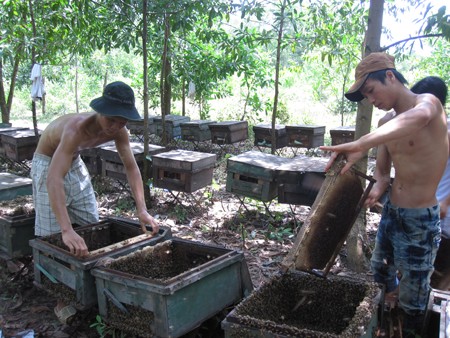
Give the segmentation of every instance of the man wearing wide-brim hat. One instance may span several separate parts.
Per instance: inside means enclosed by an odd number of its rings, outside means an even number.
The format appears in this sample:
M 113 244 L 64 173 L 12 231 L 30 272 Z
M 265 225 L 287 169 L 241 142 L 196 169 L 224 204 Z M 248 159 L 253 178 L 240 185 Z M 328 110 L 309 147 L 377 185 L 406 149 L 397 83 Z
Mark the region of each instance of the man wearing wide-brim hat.
M 373 206 L 390 186 L 388 197 L 384 205 L 371 260 L 371 267 L 375 281 L 384 284 L 388 294 L 393 293 L 398 289 L 399 306 L 403 311 L 403 337 L 412 337 L 419 335 L 427 307 L 428 297 L 430 290 L 430 278 L 440 239 L 439 205 L 435 195 L 437 187 L 445 168 L 448 156 L 447 119 L 443 108 L 438 98 L 430 94 L 415 94 L 405 87 L 406 80 L 395 68 L 394 58 L 386 53 L 371 53 L 358 64 L 355 73 L 355 82 L 345 95 L 350 101 L 360 101 L 365 100 L 379 109 L 387 111 L 393 110 L 393 118 L 380 126 L 374 131 L 352 142 L 335 146 L 324 146 L 320 149 L 333 151 L 327 169 L 341 152 L 348 160 L 341 172 L 343 175 L 355 162 L 364 157 L 371 148 L 378 147 L 376 166 L 374 177 L 376 181 L 365 202 L 366 207 Z M 395 177 L 390 187 L 391 164 L 395 167 Z M 401 277 L 399 281 L 397 271 Z
M 87 225 L 95 223 L 99 221 L 96 199 L 88 171 L 79 154 L 81 150 L 95 147 L 110 141 L 114 141 L 126 171 L 127 177 L 136 205 L 138 217 L 143 231 L 147 231 L 145 225 L 150 225 L 154 234 L 159 233 L 159 226 L 157 222 L 147 211 L 145 203 L 142 177 L 130 145 L 126 123 L 131 120 L 142 120 L 135 106 L 135 99 L 133 89 L 123 82 L 112 82 L 105 87 L 102 96 L 91 101 L 90 106 L 96 111 L 91 113 L 71 114 L 64 115 L 51 122 L 42 134 L 33 157 L 31 173 L 33 184 L 33 197 L 36 217 L 35 226 L 35 236 L 46 236 L 61 232 L 64 244 L 68 247 L 71 253 L 81 257 L 87 255 L 89 250 L 83 238 L 74 231 L 72 224 Z M 54 311 L 60 320 L 65 323 L 75 312 L 74 307 L 58 304 Z
M 84 225 L 98 222 L 97 202 L 87 169 L 80 157 L 79 152 L 84 149 L 96 147 L 110 141 L 114 141 L 125 168 L 132 193 L 136 203 L 137 213 L 141 225 L 150 224 L 154 233 L 158 233 L 159 227 L 154 218 L 148 214 L 145 203 L 143 185 L 141 174 L 130 146 L 126 123 L 131 120 L 140 120 L 141 118 L 135 106 L 135 99 L 133 90 L 123 82 L 113 82 L 106 86 L 102 96 L 91 101 L 90 106 L 96 111 L 91 113 L 71 114 L 64 115 L 52 121 L 42 133 L 33 158 L 31 174 L 33 181 L 33 194 L 36 211 L 36 218 L 35 235 L 40 236 L 46 236 L 55 233 L 61 232 L 64 244 L 69 248 L 70 252 L 78 256 L 83 256 L 87 254 L 89 249 L 83 239 L 74 231 L 72 224 Z

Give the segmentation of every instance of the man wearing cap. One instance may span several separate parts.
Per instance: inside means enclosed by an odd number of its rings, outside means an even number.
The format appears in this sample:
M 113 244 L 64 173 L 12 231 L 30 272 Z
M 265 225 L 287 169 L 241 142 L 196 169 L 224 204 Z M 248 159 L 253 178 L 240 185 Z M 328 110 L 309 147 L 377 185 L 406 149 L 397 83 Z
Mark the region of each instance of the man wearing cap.
M 122 82 L 114 82 L 106 85 L 102 96 L 91 101 L 90 106 L 96 111 L 91 113 L 71 114 L 64 115 L 51 122 L 42 134 L 33 157 L 31 175 L 33 182 L 33 198 L 36 211 L 35 230 L 35 236 L 45 236 L 61 232 L 64 244 L 69 248 L 70 252 L 78 256 L 83 256 L 89 253 L 84 239 L 74 231 L 72 224 L 84 225 L 96 223 L 99 219 L 96 200 L 88 171 L 79 154 L 81 150 L 94 147 L 110 141 L 114 141 L 125 168 L 127 176 L 136 205 L 138 218 L 144 231 L 146 223 L 151 225 L 153 232 L 158 234 L 159 226 L 153 217 L 149 215 L 146 209 L 142 179 L 140 172 L 131 149 L 127 130 L 125 126 L 128 120 L 141 120 L 136 108 L 134 93 L 131 87 Z
M 440 239 L 439 206 L 435 196 L 437 187 L 445 168 L 448 156 L 448 145 L 446 116 L 440 101 L 432 94 L 415 94 L 405 87 L 406 79 L 395 69 L 394 58 L 386 53 L 371 53 L 358 64 L 355 73 L 355 82 L 345 95 L 350 101 L 360 101 L 364 100 L 382 110 L 394 110 L 395 117 L 385 123 L 372 132 L 355 141 L 335 146 L 324 146 L 320 149 L 332 151 L 331 157 L 327 166 L 328 170 L 339 153 L 344 154 L 347 162 L 341 171 L 342 175 L 356 162 L 367 154 L 370 149 L 377 146 L 377 159 L 374 177 L 377 181 L 373 187 L 365 203 L 366 208 L 373 206 L 390 184 L 390 170 L 393 163 L 395 170 L 395 176 L 386 202 L 383 209 L 371 262 L 371 266 L 375 281 L 385 284 L 387 293 L 394 292 L 399 286 L 399 305 L 404 312 L 403 327 L 404 336 L 413 336 L 420 331 L 426 309 L 430 286 L 430 278 Z M 397 278 L 397 271 L 401 276 L 400 282 Z

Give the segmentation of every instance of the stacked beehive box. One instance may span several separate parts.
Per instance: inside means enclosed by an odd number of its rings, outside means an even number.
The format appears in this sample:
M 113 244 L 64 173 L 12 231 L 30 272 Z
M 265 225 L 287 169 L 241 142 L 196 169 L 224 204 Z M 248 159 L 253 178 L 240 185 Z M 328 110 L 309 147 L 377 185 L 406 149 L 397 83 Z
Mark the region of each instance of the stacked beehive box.
M 246 140 L 248 137 L 248 125 L 247 121 L 225 121 L 211 124 L 209 126 L 211 133 L 212 143 L 221 145 L 226 144 L 231 144 Z
M 254 145 L 259 147 L 263 147 L 272 148 L 272 124 L 263 123 L 253 126 L 254 138 Z M 287 146 L 288 140 L 286 131 L 286 127 L 283 125 L 275 125 L 274 131 L 275 133 L 275 149 L 279 149 Z
M 207 186 L 212 183 L 212 176 L 216 158 L 215 154 L 204 153 L 184 150 L 173 150 L 171 151 L 153 155 L 153 183 L 155 187 L 171 190 L 190 193 Z
M 277 197 L 278 191 L 278 184 L 276 180 L 276 171 L 279 166 L 289 163 L 290 159 L 257 151 L 249 151 L 229 158 L 227 164 L 227 175 L 226 190 L 236 194 L 257 199 L 264 202 L 268 202 Z
M 313 148 L 318 147 L 324 145 L 325 126 L 307 125 L 303 125 L 287 125 L 286 129 L 288 141 L 288 145 L 291 147 L 304 148 Z

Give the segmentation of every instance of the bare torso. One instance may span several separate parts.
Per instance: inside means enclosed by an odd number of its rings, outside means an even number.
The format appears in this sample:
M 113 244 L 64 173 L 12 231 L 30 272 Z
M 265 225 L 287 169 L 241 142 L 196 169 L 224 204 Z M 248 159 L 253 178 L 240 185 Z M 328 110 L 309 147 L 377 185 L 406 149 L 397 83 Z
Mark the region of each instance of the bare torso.
M 64 115 L 56 119 L 49 124 L 42 134 L 37 147 L 36 152 L 47 156 L 52 157 L 61 142 L 66 138 L 67 138 L 73 146 L 74 144 L 72 158 L 76 158 L 81 150 L 94 147 L 115 139 L 115 136 L 108 135 L 104 133 L 98 123 L 96 113 L 83 113 L 79 114 L 70 114 Z
M 438 184 L 445 169 L 448 157 L 449 149 L 446 122 L 446 116 L 443 109 L 439 118 L 432 119 L 427 125 L 416 133 L 396 140 L 384 143 L 390 156 L 395 169 L 395 177 L 392 185 L 390 198 L 393 204 L 405 208 L 413 208 L 428 207 L 437 204 L 435 195 Z M 395 118 L 395 114 L 390 114 L 385 117 L 386 121 Z

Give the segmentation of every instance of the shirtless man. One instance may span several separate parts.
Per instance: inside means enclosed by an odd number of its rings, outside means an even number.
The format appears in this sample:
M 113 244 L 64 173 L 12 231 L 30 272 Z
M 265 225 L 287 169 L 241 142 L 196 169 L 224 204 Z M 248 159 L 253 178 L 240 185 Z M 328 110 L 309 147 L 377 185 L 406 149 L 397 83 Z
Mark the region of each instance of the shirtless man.
M 444 171 L 448 156 L 447 120 L 441 102 L 432 94 L 415 94 L 405 87 L 406 79 L 395 69 L 394 58 L 384 53 L 372 53 L 361 61 L 355 71 L 355 82 L 345 95 L 350 101 L 359 101 L 365 99 L 379 109 L 387 110 L 394 109 L 395 116 L 374 131 L 352 142 L 335 146 L 324 146 L 320 148 L 333 152 L 327 166 L 328 170 L 339 153 L 344 153 L 347 162 L 340 173 L 344 173 L 373 147 L 378 146 L 376 166 L 374 177 L 377 181 L 373 187 L 365 203 L 366 207 L 373 206 L 390 184 L 390 170 L 393 163 L 395 170 L 395 176 L 388 199 L 384 206 L 377 234 L 376 242 L 371 261 L 371 266 L 375 281 L 385 284 L 387 293 L 393 292 L 399 285 L 399 305 L 403 311 L 403 336 L 408 337 L 420 332 L 427 305 L 430 288 L 430 278 L 440 239 L 439 205 L 435 196 L 437 187 Z M 397 270 L 401 273 L 401 281 L 397 280 Z
M 36 213 L 35 236 L 45 236 L 55 233 L 61 232 L 63 241 L 72 253 L 78 256 L 88 255 L 88 248 L 84 240 L 74 230 L 72 224 L 85 225 L 95 223 L 99 220 L 96 200 L 89 174 L 79 155 L 81 150 L 98 146 L 109 141 L 114 141 L 125 168 L 127 176 L 136 205 L 138 218 L 144 231 L 146 223 L 152 226 L 153 233 L 158 233 L 159 225 L 146 209 L 142 179 L 140 172 L 131 149 L 127 130 L 125 126 L 128 120 L 141 120 L 135 105 L 134 91 L 129 86 L 122 82 L 113 82 L 106 86 L 102 96 L 91 101 L 90 106 L 97 112 L 77 114 L 68 114 L 60 117 L 51 122 L 41 135 L 32 163 L 31 175 L 33 182 L 33 196 Z

